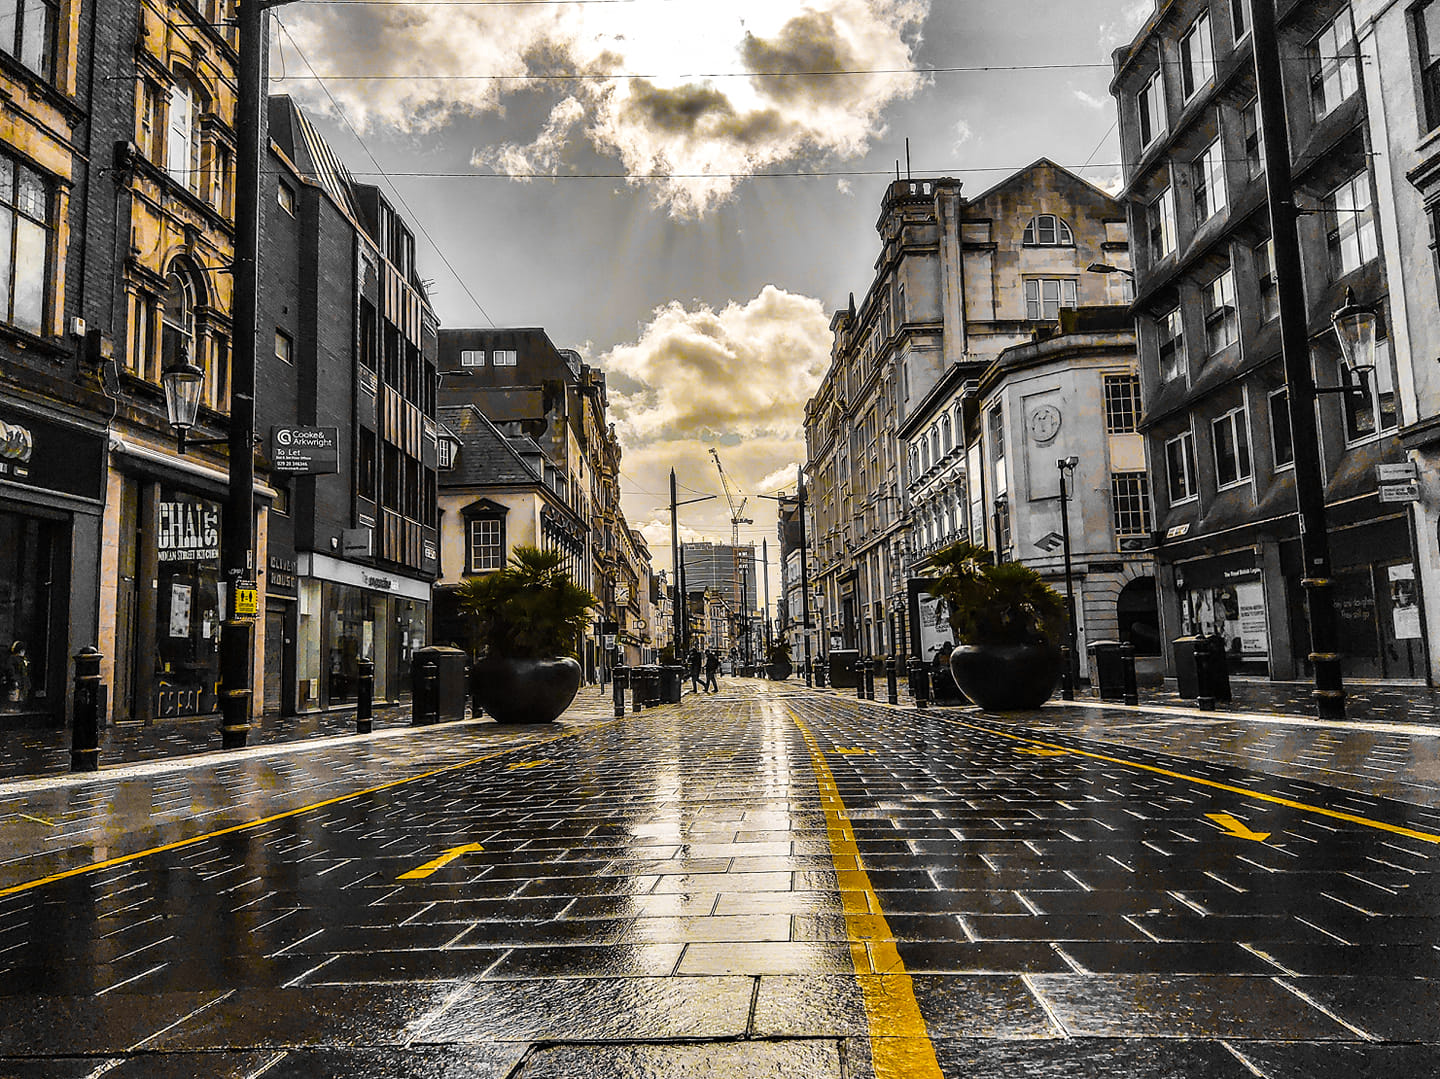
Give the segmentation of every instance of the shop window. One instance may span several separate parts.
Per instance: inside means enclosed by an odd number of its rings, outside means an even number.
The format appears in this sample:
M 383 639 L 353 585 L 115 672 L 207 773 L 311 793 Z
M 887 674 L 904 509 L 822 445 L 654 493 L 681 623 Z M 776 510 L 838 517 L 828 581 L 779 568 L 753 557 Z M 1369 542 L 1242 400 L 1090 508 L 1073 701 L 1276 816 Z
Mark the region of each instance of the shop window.
M 1428 131 L 1440 126 L 1440 0 L 1426 0 L 1412 11 L 1415 25 L 1420 80 L 1423 87 L 1423 127 Z
M 1166 127 L 1163 93 L 1163 83 L 1161 74 L 1158 70 L 1142 87 L 1136 97 L 1137 118 L 1142 149 L 1149 146 Z
M 1327 238 L 1333 274 L 1337 277 L 1349 273 L 1377 257 L 1378 251 L 1368 171 L 1363 168 L 1325 197 L 1324 206 L 1327 224 Z
M 1072 279 L 1025 279 L 1024 284 L 1026 307 L 1026 319 L 1031 320 L 1057 320 L 1061 308 L 1075 308 L 1078 304 L 1076 282 Z
M 219 584 L 221 506 L 180 490 L 161 487 L 156 507 L 156 544 L 157 548 L 155 714 L 160 717 L 214 713 L 218 706 L 214 691 L 219 674 L 219 636 L 222 617 Z
M 1185 502 L 1197 497 L 1198 489 L 1193 434 L 1185 432 L 1175 438 L 1168 440 L 1165 444 L 1169 501 L 1173 505 Z
M 1212 439 L 1215 461 L 1217 486 L 1222 489 L 1236 485 L 1249 479 L 1251 475 L 1251 466 L 1245 409 L 1241 408 L 1230 411 L 1212 422 Z
M 1187 101 L 1212 78 L 1214 73 L 1213 51 L 1208 14 L 1200 14 L 1180 41 L 1180 70 L 1183 96 Z
M 1273 468 L 1292 467 L 1294 462 L 1294 450 L 1288 400 L 1288 389 L 1283 388 L 1269 394 L 1268 401 L 1273 459 Z
M 1376 341 L 1375 368 L 1367 375 L 1365 394 L 1339 394 L 1344 404 L 1346 441 L 1350 443 L 1366 440 L 1397 426 L 1396 397 L 1390 359 L 1390 350 L 1388 337 Z M 1339 379 L 1340 364 L 1337 359 L 1335 370 L 1337 383 Z
M 1202 224 L 1227 206 L 1227 190 L 1225 180 L 1223 151 L 1218 138 L 1193 161 L 1191 168 L 1196 224 Z
M 1140 413 L 1140 388 L 1138 376 L 1129 374 L 1104 376 L 1106 430 L 1108 434 L 1131 433 L 1137 432 Z
M 1239 326 L 1233 272 L 1228 268 L 1202 289 L 1206 329 L 1208 355 L 1213 357 L 1238 341 Z
M 1073 246 L 1074 242 L 1072 230 L 1061 218 L 1052 214 L 1041 214 L 1033 218 L 1027 225 L 1023 232 L 1022 243 L 1027 246 Z
M 1159 367 L 1161 379 L 1167 381 L 1180 377 L 1184 371 L 1186 363 L 1186 357 L 1182 311 L 1178 307 L 1160 316 L 1157 320 L 1157 327 L 1159 338 Z
M 1112 509 L 1113 528 L 1117 537 L 1147 536 L 1152 529 L 1148 479 L 1144 471 L 1113 473 L 1111 479 Z
M 57 30 L 60 20 L 60 6 L 57 0 L 7 0 L 0 8 L 0 51 L 5 53 L 47 81 L 52 81 L 56 75 Z
M 1340 10 L 1309 46 L 1311 98 L 1314 116 L 1318 118 L 1327 114 L 1357 91 L 1359 84 L 1359 58 L 1351 11 L 1348 5 Z
M 48 297 L 52 288 L 50 251 L 55 227 L 53 194 L 50 183 L 37 171 L 4 154 L 0 154 L 0 320 L 38 336 L 43 330 Z
M 1176 219 L 1173 189 L 1168 186 L 1150 203 L 1147 210 L 1150 250 L 1153 261 L 1157 262 L 1174 253 L 1177 247 Z
M 0 715 L 43 711 L 51 707 L 47 704 L 52 566 L 60 539 L 58 527 L 50 522 L 12 513 L 0 513 Z

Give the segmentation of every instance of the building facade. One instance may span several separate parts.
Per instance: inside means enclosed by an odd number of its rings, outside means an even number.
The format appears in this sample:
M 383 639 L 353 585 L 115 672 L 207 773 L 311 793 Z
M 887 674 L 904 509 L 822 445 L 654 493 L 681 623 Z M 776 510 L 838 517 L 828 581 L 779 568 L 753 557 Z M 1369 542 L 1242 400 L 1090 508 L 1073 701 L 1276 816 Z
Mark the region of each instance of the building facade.
M 1295 454 L 1280 347 L 1279 311 L 1248 4 L 1240 0 L 1174 0 L 1159 4 L 1132 42 L 1116 52 L 1112 91 L 1119 105 L 1125 189 L 1134 253 L 1141 374 L 1155 511 L 1161 630 L 1168 658 L 1173 638 L 1194 633 L 1223 634 L 1233 670 L 1278 679 L 1311 677 L 1294 479 Z M 1320 395 L 1317 414 L 1340 645 L 1346 678 L 1424 679 L 1427 652 L 1413 602 L 1418 562 L 1409 507 L 1381 501 L 1376 466 L 1405 462 L 1396 374 L 1399 329 L 1377 206 L 1376 141 L 1369 123 L 1356 20 L 1349 4 L 1282 2 L 1274 6 L 1281 63 L 1304 278 L 1306 333 L 1317 384 L 1340 385 L 1341 354 L 1330 318 L 1350 294 L 1379 313 L 1381 341 L 1363 393 Z

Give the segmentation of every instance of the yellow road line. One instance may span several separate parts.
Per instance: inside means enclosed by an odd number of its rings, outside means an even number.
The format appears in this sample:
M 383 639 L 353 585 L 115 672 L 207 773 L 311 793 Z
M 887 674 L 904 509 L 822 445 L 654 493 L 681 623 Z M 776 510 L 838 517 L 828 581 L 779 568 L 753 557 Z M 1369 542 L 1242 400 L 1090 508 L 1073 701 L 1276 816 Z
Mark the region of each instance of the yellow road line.
M 1440 834 L 1413 829 L 1358 815 L 1296 800 L 1132 760 L 1100 754 L 989 728 L 942 716 L 944 722 L 1017 742 L 1144 771 L 1294 809 L 1431 843 L 1440 844 Z
M 906 971 L 867 874 L 835 780 L 817 740 L 799 716 L 790 712 L 806 743 L 817 778 L 855 972 L 862 991 L 870 1037 L 872 1065 L 876 1079 L 943 1079 L 928 1032 L 915 998 L 911 977 Z
M 611 720 L 583 730 L 569 732 L 538 742 L 521 745 L 343 795 L 189 838 L 73 868 L 44 877 L 0 889 L 0 898 L 30 890 L 44 885 L 139 860 L 153 855 L 187 847 L 214 838 L 243 831 L 409 783 L 469 767 L 516 752 L 582 735 L 617 724 L 621 720 Z

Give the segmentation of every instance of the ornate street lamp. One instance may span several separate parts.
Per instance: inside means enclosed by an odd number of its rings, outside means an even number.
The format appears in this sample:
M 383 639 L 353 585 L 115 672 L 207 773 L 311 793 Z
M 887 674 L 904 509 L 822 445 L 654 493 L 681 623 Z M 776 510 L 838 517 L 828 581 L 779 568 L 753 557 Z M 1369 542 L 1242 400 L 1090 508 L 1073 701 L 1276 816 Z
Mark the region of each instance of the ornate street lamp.
M 1341 348 L 1344 364 L 1341 372 L 1344 385 L 1338 389 L 1347 392 L 1353 392 L 1363 395 L 1367 390 L 1367 378 L 1373 374 L 1376 348 L 1377 315 L 1372 307 L 1357 302 L 1351 289 L 1347 288 L 1343 305 L 1332 314 L 1331 321 Z M 1322 388 L 1316 392 L 1331 392 Z
M 179 358 L 162 372 L 161 381 L 165 395 L 169 426 L 176 432 L 179 453 L 184 454 L 186 450 L 188 432 L 193 429 L 197 418 L 205 373 L 191 360 L 188 342 L 181 351 Z
M 1077 661 L 1077 638 L 1068 511 L 1069 492 L 1067 479 L 1073 484 L 1073 473 L 1079 462 L 1079 457 L 1074 455 L 1057 460 L 1062 521 L 1062 534 L 1067 616 L 1067 643 L 1062 694 L 1064 700 L 1074 700 L 1078 672 Z

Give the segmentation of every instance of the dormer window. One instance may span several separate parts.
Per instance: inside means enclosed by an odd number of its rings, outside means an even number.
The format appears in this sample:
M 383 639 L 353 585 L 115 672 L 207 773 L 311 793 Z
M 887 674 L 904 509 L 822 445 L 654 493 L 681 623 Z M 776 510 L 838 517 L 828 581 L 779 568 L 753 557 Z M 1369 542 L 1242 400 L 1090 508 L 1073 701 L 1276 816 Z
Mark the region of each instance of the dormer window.
M 1041 214 L 1032 219 L 1023 232 L 1022 243 L 1027 246 L 1074 246 L 1073 234 L 1069 226 L 1057 216 L 1052 214 Z
M 448 470 L 453 469 L 461 447 L 459 441 L 445 431 L 437 437 L 437 462 L 436 466 L 438 470 Z

